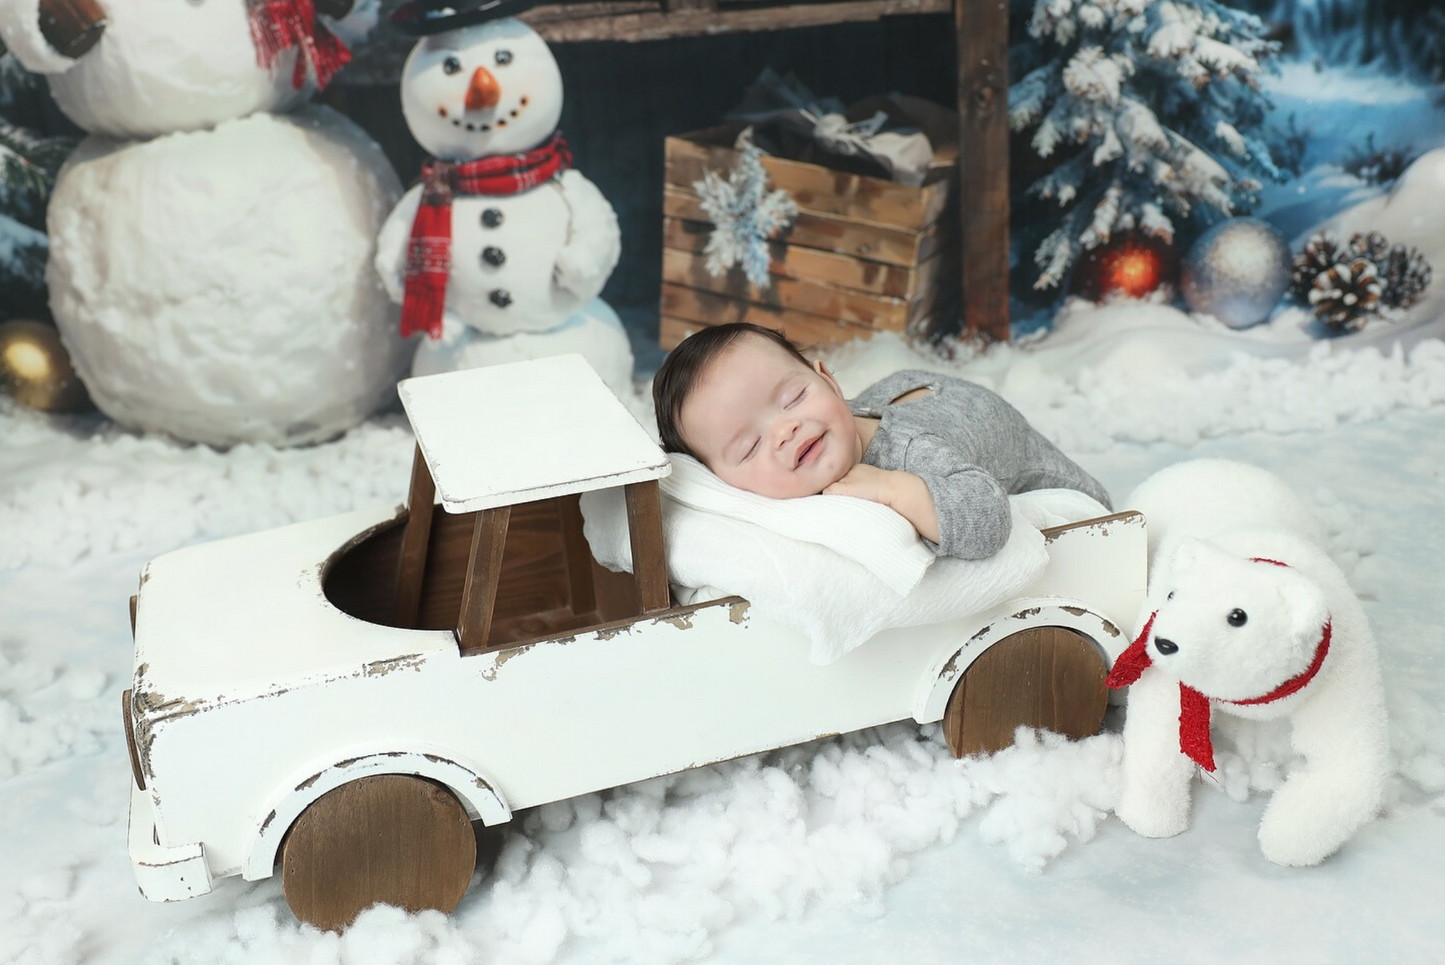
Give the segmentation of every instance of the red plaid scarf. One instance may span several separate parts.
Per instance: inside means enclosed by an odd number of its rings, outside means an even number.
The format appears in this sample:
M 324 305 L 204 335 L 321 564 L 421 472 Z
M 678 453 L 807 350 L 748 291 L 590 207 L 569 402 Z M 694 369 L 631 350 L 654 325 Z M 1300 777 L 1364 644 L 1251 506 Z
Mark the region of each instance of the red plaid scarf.
M 1210 725 L 1210 698 L 1195 688 L 1180 682 L 1181 709 L 1179 724 L 1180 751 L 1210 773 L 1215 770 Z M 1329 651 L 1333 626 L 1327 619 L 1309 667 L 1267 693 L 1255 698 L 1219 701 L 1242 706 L 1260 705 L 1283 699 L 1301 690 L 1318 674 Z M 1153 663 L 1146 649 L 1157 611 L 1148 620 L 1139 636 L 1116 661 L 1106 681 L 1109 688 L 1118 689 L 1136 682 Z M 1288 565 L 1274 560 L 1255 557 L 1254 561 L 1280 566 Z
M 570 167 L 572 156 L 559 131 L 538 149 L 518 154 L 490 156 L 468 162 L 428 161 L 422 168 L 422 196 L 412 227 L 405 265 L 405 287 L 400 330 L 404 338 L 422 330 L 435 340 L 441 336 L 447 279 L 450 267 L 451 227 L 451 206 L 454 195 L 515 195 L 543 183 Z
M 298 91 L 305 82 L 308 62 L 315 68 L 317 87 L 323 89 L 339 69 L 351 60 L 351 55 L 344 43 L 321 22 L 317 19 L 314 0 L 246 0 L 251 31 L 259 65 L 269 69 L 283 51 L 296 47 L 301 48 L 293 69 L 292 84 Z

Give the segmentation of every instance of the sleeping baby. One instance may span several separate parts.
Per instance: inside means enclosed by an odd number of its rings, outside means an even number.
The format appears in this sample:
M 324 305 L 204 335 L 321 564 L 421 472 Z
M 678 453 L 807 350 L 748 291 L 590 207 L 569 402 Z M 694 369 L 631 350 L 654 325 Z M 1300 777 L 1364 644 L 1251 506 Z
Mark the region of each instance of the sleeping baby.
M 997 553 L 1008 540 L 1012 523 L 1008 494 L 1051 488 L 1074 488 L 1109 506 L 1109 496 L 1098 482 L 1036 431 L 1018 411 L 991 391 L 961 379 L 920 371 L 903 371 L 883 379 L 850 401 L 822 362 L 811 362 L 781 333 L 746 322 L 709 327 L 685 339 L 663 362 L 652 386 L 663 449 L 691 455 L 732 486 L 778 499 L 825 493 L 858 497 L 887 505 L 908 520 L 937 555 L 981 560 Z

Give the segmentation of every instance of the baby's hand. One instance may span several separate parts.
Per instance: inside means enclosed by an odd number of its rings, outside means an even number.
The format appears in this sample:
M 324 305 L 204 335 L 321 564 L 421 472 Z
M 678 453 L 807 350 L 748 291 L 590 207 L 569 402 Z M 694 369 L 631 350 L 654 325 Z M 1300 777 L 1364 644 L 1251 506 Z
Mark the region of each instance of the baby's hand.
M 938 542 L 939 536 L 936 512 L 928 486 L 918 475 L 902 470 L 885 470 L 860 462 L 840 479 L 823 490 L 825 494 L 852 496 L 879 503 L 890 507 L 908 520 L 919 534 L 934 542 Z
M 892 490 L 890 477 L 895 476 L 895 471 L 885 470 L 860 462 L 852 467 L 843 477 L 823 490 L 823 494 L 851 496 L 887 505 Z

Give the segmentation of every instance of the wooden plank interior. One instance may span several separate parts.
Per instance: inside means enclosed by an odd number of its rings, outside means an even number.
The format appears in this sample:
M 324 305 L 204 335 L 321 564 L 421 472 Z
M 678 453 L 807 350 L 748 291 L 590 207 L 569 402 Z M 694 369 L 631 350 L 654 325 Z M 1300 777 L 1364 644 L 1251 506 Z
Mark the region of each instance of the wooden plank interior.
M 396 604 L 395 625 L 401 627 L 413 627 L 417 618 L 434 511 L 435 485 L 420 447 L 416 446 L 409 491 L 407 518 L 397 570 L 395 596 Z
M 623 620 L 640 614 L 633 574 L 608 571 L 594 560 L 582 534 L 577 495 L 519 505 L 512 508 L 490 634 L 491 646 Z M 370 622 L 396 626 L 393 600 L 397 562 L 402 543 L 403 519 L 378 530 L 334 560 L 325 575 L 324 589 L 329 600 L 342 611 Z M 414 629 L 453 630 L 457 626 L 477 514 L 454 515 L 443 512 L 434 514 L 424 585 Z
M 954 7 L 957 36 L 959 84 L 960 143 L 968 146 L 967 160 L 962 166 L 958 199 L 962 243 L 961 262 L 965 329 L 989 340 L 1009 340 L 1009 239 L 1008 14 L 1007 0 L 957 0 Z
M 668 584 L 661 512 L 660 489 L 656 479 L 626 485 L 626 501 L 634 574 L 637 580 L 640 609 L 645 613 L 666 609 L 670 606 L 670 590 Z
M 994 752 L 1012 744 L 1015 729 L 1020 725 L 1045 728 L 1075 739 L 1098 733 L 1107 704 L 1106 664 L 1094 642 L 1076 631 L 1061 627 L 1038 627 L 1012 634 L 988 648 L 968 667 L 949 700 L 943 722 L 944 738 L 956 757 Z
M 474 653 L 487 648 L 491 624 L 494 617 L 511 506 L 478 511 L 475 515 L 474 533 L 456 631 L 462 654 Z

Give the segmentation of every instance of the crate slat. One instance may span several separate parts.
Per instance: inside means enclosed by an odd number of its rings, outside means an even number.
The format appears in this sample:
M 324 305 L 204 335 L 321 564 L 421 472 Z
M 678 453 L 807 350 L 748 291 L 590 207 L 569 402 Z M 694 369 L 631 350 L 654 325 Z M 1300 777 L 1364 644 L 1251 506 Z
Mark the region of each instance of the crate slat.
M 865 339 L 871 336 L 872 330 L 863 327 L 845 326 L 826 320 L 818 322 L 801 319 L 781 323 L 758 322 L 781 331 L 802 348 L 840 344 L 859 338 Z M 675 348 L 685 337 L 712 326 L 708 323 L 663 315 L 661 319 L 659 339 L 662 349 L 669 350 Z
M 950 176 L 955 169 L 954 152 L 941 150 L 930 172 L 931 181 L 914 188 L 884 179 L 832 170 L 817 165 L 764 155 L 760 160 L 772 188 L 786 190 L 802 210 L 918 230 L 932 224 L 943 214 L 949 196 Z M 666 182 L 690 192 L 709 169 L 725 176 L 734 166 L 741 153 L 724 144 L 708 144 L 705 138 L 731 139 L 737 128 L 721 127 L 685 137 L 665 138 Z
M 944 238 L 943 226 L 949 223 L 949 219 L 942 219 L 922 231 L 917 231 L 814 213 L 801 209 L 793 222 L 778 238 L 790 244 L 837 252 L 881 263 L 910 267 L 926 259 L 941 249 Z M 709 221 L 695 193 L 668 184 L 664 190 L 663 215 L 692 221 Z
M 911 306 L 907 300 L 851 291 L 816 282 L 775 276 L 769 288 L 759 291 L 748 280 L 739 267 L 714 277 L 706 268 L 703 256 L 673 249 L 663 249 L 663 279 L 689 288 L 704 290 L 761 306 L 781 309 L 786 308 L 869 325 L 883 329 L 900 330 L 907 324 Z
M 889 297 L 910 298 L 916 295 L 922 282 L 918 269 L 867 261 L 834 252 L 775 242 L 770 245 L 772 256 L 769 274 L 802 280 L 817 280 L 842 287 Z M 668 217 L 664 219 L 663 243 L 666 248 L 695 253 L 703 251 L 713 227 L 712 223 Z

